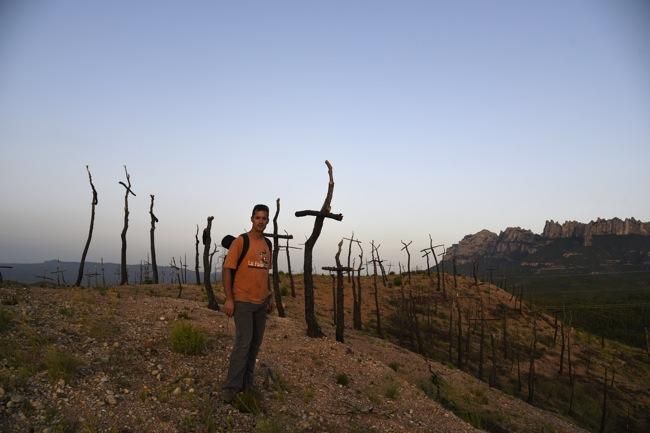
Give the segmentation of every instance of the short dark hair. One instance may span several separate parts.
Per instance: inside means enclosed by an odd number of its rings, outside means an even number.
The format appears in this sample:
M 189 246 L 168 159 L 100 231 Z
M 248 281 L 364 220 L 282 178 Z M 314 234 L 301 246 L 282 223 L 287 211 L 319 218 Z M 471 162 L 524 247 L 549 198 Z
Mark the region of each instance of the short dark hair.
M 265 211 L 267 214 L 268 217 L 269 213 L 269 208 L 267 205 L 261 204 L 256 204 L 253 209 L 251 216 L 252 217 L 254 217 L 255 213 L 259 211 Z

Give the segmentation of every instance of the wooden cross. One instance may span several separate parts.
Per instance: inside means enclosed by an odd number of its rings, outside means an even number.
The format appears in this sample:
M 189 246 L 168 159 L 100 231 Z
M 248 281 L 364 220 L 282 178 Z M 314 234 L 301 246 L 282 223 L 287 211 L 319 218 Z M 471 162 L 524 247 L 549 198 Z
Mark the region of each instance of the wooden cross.
M 349 243 L 347 266 L 350 267 L 350 261 L 352 245 L 353 242 L 357 243 L 361 249 L 361 241 L 357 240 L 354 239 L 354 232 L 352 232 L 351 238 L 342 238 L 347 241 L 348 239 Z M 351 274 L 348 270 L 347 274 L 348 276 L 348 282 L 351 282 Z

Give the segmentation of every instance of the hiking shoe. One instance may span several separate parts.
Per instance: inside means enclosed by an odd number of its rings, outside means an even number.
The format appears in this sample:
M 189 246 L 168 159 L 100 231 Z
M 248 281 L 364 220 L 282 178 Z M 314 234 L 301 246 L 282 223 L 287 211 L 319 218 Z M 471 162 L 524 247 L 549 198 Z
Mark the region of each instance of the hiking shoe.
M 231 404 L 234 400 L 238 393 L 236 390 L 232 389 L 223 389 L 221 395 L 221 399 L 223 403 L 227 404 Z

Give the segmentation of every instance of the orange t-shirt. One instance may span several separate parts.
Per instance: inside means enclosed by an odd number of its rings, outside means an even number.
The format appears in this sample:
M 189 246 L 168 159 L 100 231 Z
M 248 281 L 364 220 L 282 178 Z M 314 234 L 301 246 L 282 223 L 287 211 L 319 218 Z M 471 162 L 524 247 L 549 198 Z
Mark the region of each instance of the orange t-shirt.
M 272 255 L 264 238 L 256 239 L 249 235 L 249 247 L 247 253 L 236 272 L 233 284 L 233 296 L 235 301 L 246 302 L 261 304 L 266 300 L 270 292 L 268 282 L 268 271 L 271 267 Z M 229 269 L 236 269 L 239 258 L 243 249 L 244 244 L 243 237 L 239 236 L 231 245 L 224 264 L 224 268 Z

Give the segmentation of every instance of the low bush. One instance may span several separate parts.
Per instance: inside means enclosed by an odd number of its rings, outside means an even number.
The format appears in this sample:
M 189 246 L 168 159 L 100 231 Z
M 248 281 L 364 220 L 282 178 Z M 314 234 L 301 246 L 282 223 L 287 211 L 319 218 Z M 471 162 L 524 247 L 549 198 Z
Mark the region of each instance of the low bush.
M 54 348 L 49 348 L 45 357 L 45 364 L 49 377 L 54 380 L 63 379 L 68 382 L 74 377 L 78 369 L 81 365 L 81 361 L 69 352 L 58 350 Z
M 207 343 L 207 339 L 204 332 L 187 322 L 177 322 L 172 329 L 170 337 L 170 344 L 173 351 L 189 355 L 195 355 L 204 353 Z
M 8 330 L 12 327 L 13 323 L 13 314 L 8 310 L 4 308 L 0 308 L 0 332 L 4 332 Z
M 340 373 L 336 376 L 336 380 L 337 384 L 344 386 L 347 386 L 349 383 L 349 377 L 344 373 Z

